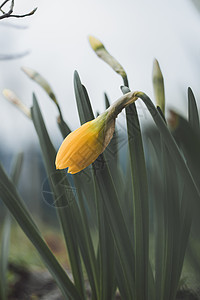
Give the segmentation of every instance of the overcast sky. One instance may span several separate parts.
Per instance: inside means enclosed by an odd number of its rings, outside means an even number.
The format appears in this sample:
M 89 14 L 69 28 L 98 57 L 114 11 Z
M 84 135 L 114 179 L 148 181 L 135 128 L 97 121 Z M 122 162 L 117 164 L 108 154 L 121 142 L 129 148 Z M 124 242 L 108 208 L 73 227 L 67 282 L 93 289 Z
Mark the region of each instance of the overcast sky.
M 120 87 L 122 80 L 113 70 L 98 58 L 91 49 L 88 42 L 88 35 L 92 34 L 100 39 L 109 51 L 124 67 L 127 72 L 131 89 L 142 90 L 153 98 L 152 77 L 152 65 L 154 57 L 158 59 L 165 79 L 166 99 L 168 106 L 174 107 L 186 116 L 187 104 L 186 94 L 188 85 L 193 88 L 196 97 L 200 102 L 200 16 L 189 0 L 154 0 L 150 1 L 134 0 L 75 0 L 71 1 L 61 0 L 57 1 L 41 0 L 16 0 L 16 13 L 28 12 L 38 5 L 38 9 L 34 16 L 24 19 L 13 19 L 0 22 L 0 54 L 14 54 L 30 49 L 30 54 L 24 58 L 8 61 L 0 61 L 0 92 L 5 88 L 11 89 L 30 107 L 32 103 L 32 92 L 35 91 L 42 109 L 48 129 L 54 142 L 61 141 L 61 136 L 57 128 L 55 117 L 57 116 L 56 108 L 43 91 L 20 70 L 21 66 L 31 67 L 41 73 L 50 83 L 60 103 L 65 119 L 72 129 L 79 127 L 79 121 L 75 103 L 73 87 L 73 73 L 75 69 L 79 72 L 82 81 L 88 90 L 92 103 L 95 112 L 104 110 L 103 93 L 107 92 L 112 102 L 121 96 Z M 0 114 L 0 137 L 3 144 L 13 147 L 22 147 L 26 141 L 33 141 L 37 139 L 31 122 L 20 113 L 0 96 L 1 105 Z M 6 23 L 29 27 L 26 29 L 16 29 L 6 26 Z

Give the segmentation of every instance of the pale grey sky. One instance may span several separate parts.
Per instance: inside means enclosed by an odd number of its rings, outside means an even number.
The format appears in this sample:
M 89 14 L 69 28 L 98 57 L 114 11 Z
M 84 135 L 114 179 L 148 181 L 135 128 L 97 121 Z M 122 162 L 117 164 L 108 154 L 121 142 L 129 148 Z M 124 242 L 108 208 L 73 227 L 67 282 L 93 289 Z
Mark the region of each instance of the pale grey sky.
M 73 85 L 73 72 L 77 68 L 83 82 L 87 88 L 95 111 L 100 111 L 104 110 L 103 92 L 107 92 L 112 102 L 122 95 L 118 87 L 122 84 L 121 78 L 109 67 L 96 56 L 90 48 L 87 37 L 91 34 L 99 38 L 104 44 L 111 54 L 117 58 L 127 71 L 131 89 L 142 90 L 153 98 L 152 77 L 152 65 L 154 57 L 158 59 L 165 79 L 166 95 L 166 103 L 186 115 L 187 104 L 186 99 L 187 86 L 191 86 L 200 101 L 200 16 L 189 0 L 154 0 L 150 1 L 138 0 L 75 0 L 71 1 L 61 0 L 57 1 L 41 0 L 16 0 L 16 12 L 23 13 L 29 11 L 38 5 L 38 10 L 34 16 L 24 19 L 7 20 L 3 22 L 30 26 L 25 30 L 18 30 L 0 25 L 0 33 L 1 53 L 16 53 L 30 48 L 31 53 L 23 58 L 10 61 L 0 61 L 0 92 L 4 88 L 12 89 L 30 107 L 32 102 L 31 96 L 32 90 L 36 92 L 47 126 L 54 141 L 62 139 L 57 128 L 55 118 L 57 112 L 54 105 L 37 85 L 26 77 L 20 69 L 21 66 L 27 66 L 37 70 L 48 80 L 59 100 L 66 120 L 73 130 L 78 127 L 79 123 L 74 96 Z M 4 144 L 17 147 L 30 140 L 34 140 L 36 136 L 31 123 L 0 96 L 1 105 L 0 116 L 1 123 L 0 130 L 0 137 Z

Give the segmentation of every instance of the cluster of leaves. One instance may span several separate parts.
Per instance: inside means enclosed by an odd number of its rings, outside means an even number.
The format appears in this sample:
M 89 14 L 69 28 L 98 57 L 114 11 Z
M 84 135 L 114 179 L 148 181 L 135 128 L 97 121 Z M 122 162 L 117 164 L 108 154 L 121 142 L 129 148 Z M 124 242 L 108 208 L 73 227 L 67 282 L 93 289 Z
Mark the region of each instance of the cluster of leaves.
M 15 181 L 9 178 L 0 165 L 0 195 L 4 203 L 35 247 L 39 253 L 44 263 L 56 281 L 65 299 L 87 299 L 84 269 L 91 289 L 92 299 L 113 300 L 118 289 L 123 299 L 158 300 L 175 300 L 178 288 L 194 212 L 199 205 L 200 198 L 197 159 L 197 152 L 193 152 L 199 144 L 199 119 L 195 99 L 190 89 L 189 92 L 189 123 L 174 113 L 172 121 L 176 134 L 174 138 L 168 128 L 164 115 L 164 89 L 162 75 L 159 69 L 158 77 L 162 80 L 154 80 L 155 95 L 162 108 L 156 108 L 148 96 L 141 92 L 137 92 L 137 96 L 143 101 L 150 113 L 157 128 L 156 137 L 149 135 L 148 154 L 151 167 L 147 169 L 147 162 L 145 158 L 139 120 L 135 104 L 131 104 L 126 110 L 127 130 L 129 153 L 127 157 L 127 172 L 125 177 L 120 165 L 117 148 L 118 137 L 117 133 L 103 154 L 93 165 L 73 176 L 55 169 L 55 162 L 56 152 L 46 128 L 38 102 L 33 94 L 33 106 L 27 115 L 32 121 L 38 136 L 54 200 L 54 204 L 65 240 L 73 276 L 73 282 L 69 277 L 47 246 L 38 228 L 15 188 Z M 94 115 L 86 88 L 81 82 L 79 75 L 75 71 L 74 78 L 74 86 L 77 105 L 81 124 L 93 119 Z M 38 73 L 28 69 L 23 69 L 27 74 L 44 88 L 57 106 L 59 113 L 57 121 L 63 138 L 70 134 L 70 129 L 64 120 L 56 97 L 49 85 Z M 150 234 L 149 207 L 152 195 L 154 208 L 153 212 L 155 244 L 155 260 L 153 264 L 150 260 L 149 240 Z M 96 250 L 92 237 L 90 225 L 91 217 L 96 227 L 98 236 L 98 244 Z M 118 74 L 117 62 L 112 59 L 107 59 L 104 46 L 102 52 L 98 49 L 98 54 L 107 62 L 112 61 L 112 67 Z M 128 85 L 128 80 L 125 71 L 122 76 L 124 84 L 121 91 L 125 94 L 130 91 Z M 6 251 L 2 250 L 4 264 L 1 288 L 3 294 L 6 265 Z M 3 246 L 7 244 L 9 224 L 6 222 Z M 106 95 L 105 100 L 107 108 L 110 104 Z M 19 98 L 15 103 L 20 107 Z M 187 129 L 189 134 L 183 134 Z M 109 156 L 112 152 L 114 159 Z

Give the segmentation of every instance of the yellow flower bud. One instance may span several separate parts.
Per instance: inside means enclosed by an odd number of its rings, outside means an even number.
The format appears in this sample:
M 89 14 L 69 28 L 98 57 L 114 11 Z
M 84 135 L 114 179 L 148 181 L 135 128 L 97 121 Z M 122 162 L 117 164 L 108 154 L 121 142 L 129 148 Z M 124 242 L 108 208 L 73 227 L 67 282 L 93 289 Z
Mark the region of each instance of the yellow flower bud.
M 115 127 L 115 120 L 117 116 L 122 110 L 124 108 L 135 101 L 137 98 L 133 92 L 130 92 L 119 99 L 104 112 L 95 119 L 84 124 L 79 128 L 74 131 L 67 136 L 63 142 L 57 154 L 56 160 L 55 164 L 57 169 L 64 169 L 68 167 L 68 173 L 74 174 L 81 171 L 95 161 L 99 155 L 103 152 L 108 145 L 113 135 Z
M 34 81 L 38 83 L 47 93 L 51 99 L 55 102 L 56 105 L 58 105 L 56 97 L 51 87 L 45 78 L 39 74 L 39 73 L 32 69 L 27 67 L 22 67 L 21 69 L 23 70 L 26 75 Z
M 164 81 L 163 76 L 158 62 L 155 58 L 153 65 L 153 82 L 154 92 L 156 103 L 156 105 L 160 107 L 164 115 L 165 113 L 165 98 L 164 85 Z
M 124 69 L 118 61 L 108 52 L 104 46 L 99 40 L 92 36 L 89 36 L 89 41 L 92 48 L 98 56 L 108 64 L 113 70 L 119 74 L 124 78 L 128 77 L 127 76 L 126 73 Z
M 105 48 L 103 44 L 102 45 L 101 41 L 96 38 L 92 36 L 89 36 L 89 41 L 91 46 L 94 51 L 95 51 L 100 48 Z

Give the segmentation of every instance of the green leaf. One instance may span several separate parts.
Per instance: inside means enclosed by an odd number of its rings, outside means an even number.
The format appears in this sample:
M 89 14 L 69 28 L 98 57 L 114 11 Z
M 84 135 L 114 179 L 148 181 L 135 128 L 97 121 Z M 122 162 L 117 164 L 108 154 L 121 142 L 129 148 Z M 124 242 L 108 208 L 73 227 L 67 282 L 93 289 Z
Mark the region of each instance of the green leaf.
M 183 261 L 188 240 L 190 230 L 191 226 L 191 220 L 192 212 L 194 212 L 195 203 L 199 202 L 200 198 L 199 190 L 196 185 L 189 169 L 185 162 L 181 153 L 173 137 L 170 133 L 163 119 L 158 112 L 148 96 L 141 92 L 137 92 L 136 95 L 141 98 L 147 107 L 151 114 L 159 130 L 161 135 L 164 142 L 179 173 L 182 181 L 182 185 L 184 188 L 182 196 L 180 215 L 181 230 L 180 231 L 180 249 L 178 261 L 178 265 L 173 276 L 174 284 L 174 290 L 178 283 L 176 282 L 179 280 L 183 264 Z M 170 299 L 174 299 L 175 295 L 171 295 Z M 188 200 L 188 199 L 190 199 L 190 204 Z M 174 251 L 177 251 L 176 247 Z
M 44 263 L 50 272 L 60 288 L 62 292 L 65 299 L 82 299 L 79 294 L 77 290 L 73 284 L 48 247 L 42 238 L 37 227 L 34 222 L 29 213 L 24 206 L 21 206 L 22 200 L 18 194 L 13 183 L 9 179 L 0 164 L 0 195 L 2 200 L 27 236 L 35 247 L 39 253 Z
M 77 104 L 78 111 L 81 124 L 82 126 L 82 124 L 91 120 L 94 119 L 94 116 L 89 98 L 85 87 L 81 83 L 79 75 L 77 71 L 75 71 L 74 74 L 74 87 Z
M 115 278 L 115 271 L 114 267 L 115 255 L 115 250 L 114 243 L 108 220 L 106 214 L 102 198 L 101 197 L 101 191 L 99 191 L 98 184 L 94 178 L 96 194 L 96 201 L 98 217 L 99 244 L 98 252 L 100 269 L 100 299 L 104 299 L 106 300 L 113 299 L 115 290 L 114 280 Z M 112 258 L 110 255 L 112 252 Z
M 181 229 L 179 237 L 179 239 L 177 239 L 176 244 L 178 241 L 179 245 L 179 249 L 178 258 L 174 267 L 174 272 L 173 277 L 174 281 L 172 284 L 178 287 L 180 279 L 184 261 L 185 255 L 189 240 L 189 235 L 191 230 L 192 220 L 194 212 L 194 208 L 193 203 L 190 202 L 190 200 L 196 197 L 196 192 L 193 190 L 192 192 L 189 188 L 188 190 L 188 184 L 186 180 L 184 183 L 183 181 L 183 187 L 181 203 L 180 221 Z M 175 294 L 171 295 L 175 300 L 176 295 L 175 291 L 174 289 L 174 293 Z
M 147 150 L 150 158 L 149 177 L 149 185 L 151 188 L 152 197 L 154 207 L 153 214 L 155 241 L 155 298 L 157 300 L 161 300 L 163 293 L 164 272 L 165 262 L 165 226 L 164 213 L 163 196 L 162 198 L 163 192 L 162 171 L 160 165 L 160 157 L 158 157 L 155 147 L 158 146 L 159 140 L 155 140 L 151 136 L 148 141 L 148 145 Z
M 133 245 L 131 241 L 121 208 L 119 202 L 118 196 L 111 177 L 109 170 L 105 164 L 104 168 L 100 171 L 96 172 L 96 182 L 98 186 L 98 189 L 101 194 L 102 203 L 105 208 L 106 217 L 109 222 L 109 225 L 111 229 L 115 243 L 116 248 L 117 252 L 117 256 L 121 264 L 122 270 L 120 275 L 125 277 L 126 286 L 127 292 L 129 296 L 127 299 L 133 299 L 134 279 L 133 265 L 134 253 Z
M 60 115 L 57 119 L 57 123 L 63 137 L 64 139 L 70 132 L 71 134 L 71 131 L 69 127 L 63 119 L 62 117 L 61 119 Z
M 199 176 L 200 164 L 200 155 L 199 157 L 200 149 L 200 135 L 197 130 L 195 130 L 191 125 L 191 121 L 190 123 L 182 117 L 174 112 L 173 113 L 173 114 L 176 119 L 177 126 L 176 127 L 172 132 L 175 139 L 182 151 L 186 160 L 191 173 L 192 173 L 193 178 L 199 190 L 200 190 L 200 180 Z
M 104 93 L 105 105 L 105 107 L 106 109 L 110 107 L 110 102 L 108 97 L 106 93 Z
M 77 227 L 77 231 L 79 242 L 79 244 L 84 263 L 88 276 L 88 277 L 91 287 L 94 299 L 98 299 L 99 295 L 99 271 L 96 258 L 95 255 L 94 246 L 92 241 L 92 237 L 90 231 L 88 219 L 88 211 L 86 210 L 85 203 L 83 195 L 84 194 L 81 188 L 84 184 L 84 182 L 78 175 L 80 174 L 75 174 L 74 176 L 73 174 L 75 186 L 77 187 L 77 191 L 80 209 L 80 215 L 77 219 L 78 226 Z M 90 200 L 94 201 L 94 197 Z M 88 195 L 89 194 L 87 190 L 87 197 Z
M 188 114 L 189 122 L 192 127 L 195 131 L 199 133 L 199 128 L 200 130 L 199 123 L 199 118 L 197 106 L 195 98 L 191 88 L 189 86 L 188 91 Z
M 177 125 L 173 132 L 173 134 L 183 154 L 198 189 L 200 189 L 199 173 L 200 165 L 199 153 L 200 149 L 200 141 L 199 130 L 198 113 L 194 105 L 190 101 L 194 101 L 190 99 L 189 108 L 189 117 L 190 123 L 188 122 L 182 117 L 177 114 L 173 113 L 176 118 L 176 123 Z M 178 281 L 183 266 L 183 262 L 185 254 L 186 248 L 188 244 L 189 235 L 191 227 L 191 221 L 193 224 L 193 234 L 199 234 L 199 216 L 198 212 L 200 208 L 200 203 L 198 198 L 196 198 L 195 191 L 188 190 L 187 185 L 187 181 L 183 182 L 181 186 L 183 190 L 182 194 L 181 205 L 181 231 L 179 237 L 180 241 L 179 245 L 180 245 L 179 255 L 177 261 L 178 265 L 174 273 L 177 274 L 177 279 Z
M 113 136 L 109 144 L 105 150 L 103 155 L 106 162 L 107 163 L 110 170 L 115 187 L 117 189 L 117 193 L 121 203 L 123 207 L 128 205 L 127 204 L 124 197 L 125 191 L 125 185 L 122 172 L 121 167 L 119 163 L 119 142 L 118 144 L 119 138 L 117 130 L 116 128 L 113 135 Z M 105 99 L 105 105 L 107 109 L 110 105 L 110 103 L 107 95 L 105 94 L 104 93 Z
M 90 231 L 88 218 L 89 212 L 93 219 L 95 219 L 96 224 L 96 213 L 94 203 L 95 203 L 94 198 L 93 184 L 91 178 L 91 172 L 87 170 L 84 170 L 76 174 L 73 175 L 74 182 L 76 189 L 78 197 L 80 209 L 80 215 L 76 216 L 77 223 L 76 226 L 79 243 L 79 245 L 89 280 L 94 297 L 97 297 L 98 289 L 98 277 L 99 277 L 96 258 L 95 255 L 94 248 Z M 68 135 L 70 130 L 68 126 L 66 126 L 63 122 L 61 123 L 58 122 L 60 130 L 62 134 L 63 138 L 64 138 Z M 85 87 L 81 84 L 80 88 L 84 95 L 85 99 L 89 100 Z M 87 201 L 84 200 L 84 194 Z M 86 208 L 86 201 L 88 205 Z
M 8 260 L 10 239 L 11 221 L 11 217 L 9 213 L 7 211 L 7 214 L 5 218 L 4 223 L 2 234 L 1 252 L 0 263 L 0 297 L 2 300 L 6 299 L 7 280 L 6 276 L 7 270 Z M 12 167 L 11 177 L 14 184 L 17 185 L 21 173 L 21 169 L 23 160 L 23 153 L 19 153 L 16 158 Z
M 164 143 L 161 138 L 162 159 L 163 179 L 163 196 L 164 204 L 163 208 L 164 212 L 165 232 L 165 242 L 164 247 L 165 253 L 163 287 L 163 299 L 168 299 L 172 300 L 175 299 L 178 287 L 179 280 L 176 276 L 176 271 L 179 258 L 179 249 L 177 246 L 177 241 L 179 241 L 180 235 L 180 210 L 179 203 L 180 203 L 178 187 L 178 178 L 175 166 L 170 154 Z M 172 173 L 172 168 L 174 170 Z
M 11 176 L 12 180 L 15 185 L 17 185 L 20 177 L 23 161 L 23 153 L 19 153 L 16 157 L 12 167 Z
M 9 253 L 10 237 L 11 223 L 11 219 L 9 214 L 7 214 L 4 221 L 2 235 L 1 246 L 0 265 L 0 297 L 2 300 L 6 300 L 7 298 L 7 275 L 8 257 Z
M 119 175 L 121 171 L 120 170 L 119 161 L 119 156 L 118 141 L 119 137 L 118 136 L 117 129 L 115 129 L 113 136 L 107 148 L 106 149 L 106 158 L 108 162 L 109 166 L 111 161 L 112 167 L 110 165 L 110 168 L 113 168 L 111 167 L 118 169 L 119 170 L 113 170 L 112 172 L 112 176 L 117 175 Z M 105 103 L 106 109 L 110 106 L 110 103 L 107 94 L 105 93 L 104 95 L 105 99 Z M 121 186 L 123 183 L 122 177 L 120 175 L 120 179 L 118 178 L 115 179 L 118 180 L 118 179 L 121 180 L 121 184 L 120 183 L 116 184 L 116 186 L 120 187 L 120 191 L 123 191 L 124 193 L 123 189 L 121 189 Z M 115 183 L 115 180 L 114 181 Z
M 189 191 L 190 190 L 195 194 L 195 198 L 199 200 L 200 196 L 199 190 L 198 189 L 191 174 L 189 169 L 186 164 L 174 139 L 172 135 L 170 133 L 165 123 L 148 96 L 141 92 L 137 92 L 136 95 L 137 96 L 143 100 L 154 120 L 154 121 L 158 128 L 167 147 L 170 152 L 174 162 L 176 165 L 180 173 L 183 178 L 187 183 Z
M 76 287 L 77 287 L 82 297 L 85 297 L 85 290 L 84 286 L 82 269 L 79 251 L 79 245 L 77 237 L 74 229 L 76 226 L 74 215 L 74 208 L 76 201 L 72 188 L 67 179 L 66 174 L 61 171 L 55 169 L 55 163 L 56 151 L 51 142 L 42 117 L 35 95 L 33 95 L 33 106 L 31 110 L 33 122 L 38 135 L 48 176 L 49 176 L 49 180 L 54 199 L 55 207 L 57 211 L 62 230 L 65 238 L 66 244 L 68 251 L 73 275 Z
M 160 300 L 161 299 L 171 300 L 175 298 L 177 291 L 179 282 L 179 278 L 177 275 L 177 269 L 179 262 L 179 250 L 181 229 L 180 222 L 180 201 L 179 180 L 178 175 L 170 154 L 166 146 L 163 141 L 161 136 L 155 140 L 155 135 L 152 135 L 152 142 L 156 148 L 160 149 L 161 154 L 155 159 L 156 150 L 150 152 L 150 156 L 155 164 L 157 165 L 157 169 L 161 169 L 156 172 L 157 176 L 153 179 L 157 183 L 156 188 L 160 193 L 156 190 L 154 194 L 159 199 L 155 199 L 155 208 L 156 230 L 155 269 L 156 299 Z M 166 124 L 166 120 L 162 112 L 158 106 L 157 110 Z M 173 168 L 174 172 L 170 172 Z
M 120 262 L 122 270 L 119 274 L 120 276 L 125 278 L 124 282 L 126 282 L 127 294 L 130 296 L 126 299 L 133 299 L 133 281 L 134 283 L 133 261 L 134 253 L 132 241 L 130 239 L 126 224 L 121 208 L 117 192 L 116 193 L 115 183 L 112 177 L 113 172 L 107 164 L 106 156 L 102 155 L 98 160 L 106 163 L 99 166 L 94 164 L 95 175 L 94 180 L 96 187 L 97 201 L 99 201 L 98 205 L 99 215 L 99 228 L 100 237 L 99 242 L 101 243 L 99 252 L 101 265 L 101 273 L 100 278 L 102 278 L 101 282 L 107 282 L 107 286 L 102 286 L 103 290 L 102 295 L 108 295 L 107 291 L 115 284 L 111 281 L 112 271 L 108 270 L 108 264 L 107 259 L 113 257 L 112 245 L 110 243 L 112 242 L 112 236 L 109 235 L 109 230 L 104 230 L 110 226 L 113 237 L 114 238 L 117 252 L 117 256 Z M 91 105 L 87 106 L 87 102 L 84 97 L 81 97 L 80 94 L 76 94 L 77 104 L 81 121 L 83 123 L 94 117 L 91 109 Z M 76 83 L 75 87 L 80 90 L 81 89 L 81 85 L 80 81 L 77 81 L 75 76 Z M 106 239 L 110 244 L 105 244 Z M 103 226 L 107 222 L 109 223 Z M 104 279 L 107 278 L 107 281 Z
M 149 289 L 148 285 L 153 285 L 153 276 L 149 275 L 149 271 L 148 268 L 150 267 L 149 262 L 149 218 L 148 195 L 146 168 L 140 126 L 136 108 L 135 104 L 133 103 L 126 108 L 127 131 L 128 133 L 129 157 L 130 161 L 132 182 L 133 198 L 134 220 L 134 239 L 135 259 L 134 263 L 135 269 L 135 288 L 134 295 L 136 299 L 146 300 L 149 299 Z M 130 91 L 127 87 L 122 87 L 123 95 Z M 150 279 L 150 284 L 148 282 Z
M 97 209 L 98 222 L 99 236 L 99 263 L 100 267 L 99 290 L 99 299 L 103 299 L 107 300 L 112 299 L 114 292 L 114 258 L 113 254 L 114 248 L 114 243 L 113 238 L 109 229 L 108 221 L 107 221 L 102 203 L 102 202 L 96 181 L 95 177 L 91 174 L 92 181 L 94 182 L 94 187 Z M 94 119 L 94 115 L 91 106 L 89 98 L 85 88 L 82 84 L 79 76 L 77 72 L 75 72 L 74 77 L 74 83 L 77 106 L 81 123 L 82 124 L 90 120 Z M 94 162 L 93 166 L 96 168 L 96 164 Z

